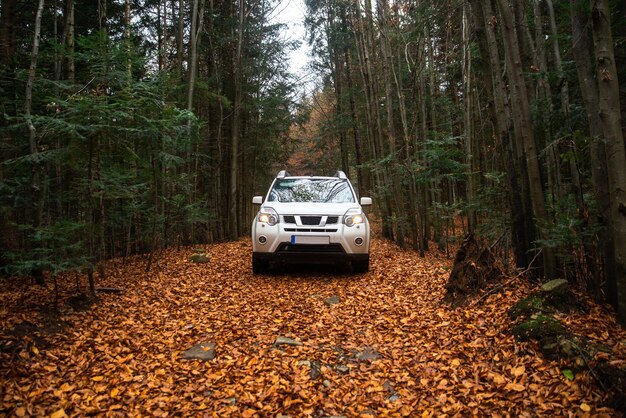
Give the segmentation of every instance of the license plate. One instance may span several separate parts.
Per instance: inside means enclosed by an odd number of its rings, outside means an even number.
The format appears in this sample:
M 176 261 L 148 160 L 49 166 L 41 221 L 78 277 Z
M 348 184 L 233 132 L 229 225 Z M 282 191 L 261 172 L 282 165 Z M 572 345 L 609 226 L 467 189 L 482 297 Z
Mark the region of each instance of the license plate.
M 305 236 L 291 235 L 291 243 L 294 244 L 329 244 L 330 240 L 328 236 Z

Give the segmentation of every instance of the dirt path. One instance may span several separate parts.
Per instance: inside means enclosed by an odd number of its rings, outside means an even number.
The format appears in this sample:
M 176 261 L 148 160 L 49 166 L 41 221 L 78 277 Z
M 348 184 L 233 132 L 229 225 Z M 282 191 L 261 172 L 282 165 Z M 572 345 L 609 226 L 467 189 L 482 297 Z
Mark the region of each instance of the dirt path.
M 116 266 L 111 271 L 111 277 L 99 285 L 125 288 L 123 295 L 105 294 L 91 310 L 78 313 L 65 305 L 62 319 L 72 324 L 59 334 L 46 335 L 30 344 L 31 336 L 21 340 L 26 350 L 0 353 L 0 415 L 82 415 L 90 413 L 128 415 L 314 417 L 475 415 L 558 416 L 611 415 L 613 411 L 601 407 L 603 396 L 588 373 L 581 371 L 572 382 L 563 377 L 558 364 L 540 358 L 529 344 L 516 343 L 510 333 L 505 308 L 531 290 L 526 287 L 492 296 L 481 307 L 452 310 L 439 304 L 452 261 L 430 253 L 426 259 L 382 241 L 374 241 L 371 273 L 353 276 L 332 268 L 283 270 L 266 276 L 251 276 L 248 240 L 205 247 L 212 259 L 207 265 L 188 262 L 189 249 L 162 253 L 158 271 L 143 273 L 144 261 Z M 31 312 L 51 292 L 23 294 L 25 288 L 15 283 L 2 290 L 2 336 L 7 342 L 7 329 L 26 320 L 40 326 Z M 215 342 L 215 359 L 206 362 L 182 360 L 182 353 L 199 342 Z M 301 345 L 274 345 L 277 337 L 288 337 Z

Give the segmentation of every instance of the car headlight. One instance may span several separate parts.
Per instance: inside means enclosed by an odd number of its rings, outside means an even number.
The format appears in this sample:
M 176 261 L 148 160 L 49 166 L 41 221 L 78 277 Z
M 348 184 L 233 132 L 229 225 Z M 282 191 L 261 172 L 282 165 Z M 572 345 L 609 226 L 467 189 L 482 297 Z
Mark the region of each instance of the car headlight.
M 271 226 L 276 225 L 279 221 L 279 217 L 277 213 L 273 208 L 269 207 L 261 207 L 258 217 L 258 222 L 265 223 Z
M 365 216 L 361 210 L 357 209 L 349 209 L 344 216 L 344 223 L 346 226 L 351 227 L 355 225 L 361 224 L 365 222 Z

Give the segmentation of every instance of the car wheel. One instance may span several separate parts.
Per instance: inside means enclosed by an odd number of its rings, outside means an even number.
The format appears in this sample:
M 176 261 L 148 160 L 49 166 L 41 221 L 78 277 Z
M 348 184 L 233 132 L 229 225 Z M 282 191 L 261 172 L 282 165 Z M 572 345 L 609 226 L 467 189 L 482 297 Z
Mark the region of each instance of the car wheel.
M 269 260 L 259 259 L 257 257 L 253 256 L 252 261 L 252 266 L 253 274 L 263 274 L 268 272 L 269 268 Z
M 352 269 L 354 273 L 365 273 L 369 271 L 369 258 L 365 260 L 353 261 L 352 264 Z

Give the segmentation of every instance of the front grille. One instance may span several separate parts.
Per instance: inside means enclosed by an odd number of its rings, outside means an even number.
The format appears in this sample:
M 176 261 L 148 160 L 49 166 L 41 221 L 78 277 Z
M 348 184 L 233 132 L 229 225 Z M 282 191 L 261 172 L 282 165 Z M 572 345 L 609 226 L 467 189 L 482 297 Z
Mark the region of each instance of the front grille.
M 299 244 L 283 243 L 278 246 L 277 252 L 290 253 L 344 253 L 343 247 L 339 243 L 329 244 Z
M 285 228 L 284 231 L 287 232 L 323 232 L 332 233 L 337 232 L 337 229 L 312 228 Z
M 317 226 L 321 224 L 323 216 L 300 216 L 300 220 L 302 225 L 311 226 Z M 289 224 L 296 224 L 296 216 L 292 215 L 284 215 L 283 218 L 284 223 Z M 326 225 L 337 224 L 339 220 L 339 216 L 328 216 L 326 221 Z
M 310 226 L 319 225 L 321 221 L 321 216 L 302 216 L 300 217 L 302 225 L 308 225 Z

